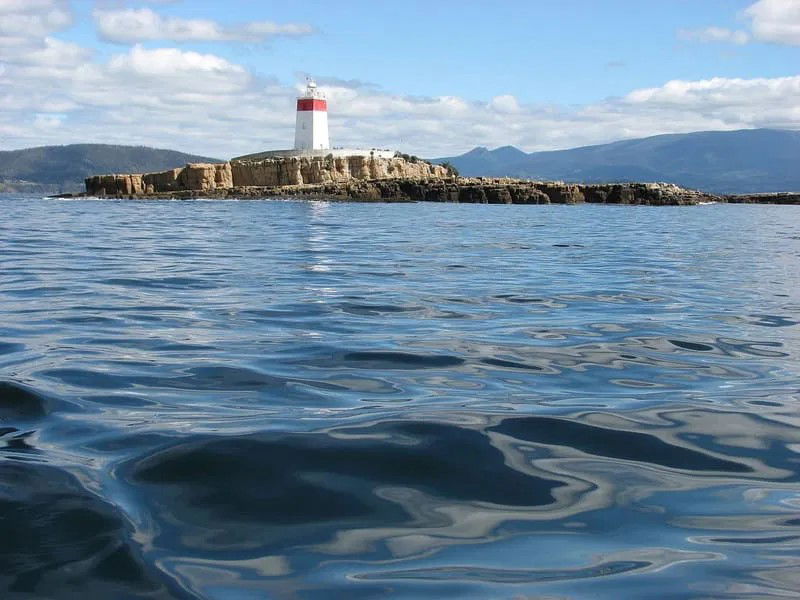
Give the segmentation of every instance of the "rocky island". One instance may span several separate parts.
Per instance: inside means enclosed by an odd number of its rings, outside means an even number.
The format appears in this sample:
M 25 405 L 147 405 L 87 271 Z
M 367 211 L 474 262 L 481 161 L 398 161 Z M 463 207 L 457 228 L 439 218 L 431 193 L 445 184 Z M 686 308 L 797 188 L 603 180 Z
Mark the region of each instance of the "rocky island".
M 331 148 L 328 134 L 326 97 L 310 79 L 305 94 L 297 98 L 295 140 L 294 149 L 268 151 L 242 156 L 223 163 L 192 163 L 162 172 L 89 176 L 85 181 L 86 195 L 117 198 L 263 198 L 287 196 L 362 201 L 414 201 L 507 204 L 575 204 L 582 203 L 672 205 L 687 205 L 730 200 L 740 202 L 769 202 L 766 198 L 746 197 L 732 199 L 687 189 L 668 183 L 632 183 L 582 184 L 502 178 L 462 177 L 448 164 L 439 165 L 397 152 L 377 149 L 368 150 Z M 785 203 L 793 203 L 791 198 L 780 198 Z
M 722 200 L 720 197 L 664 183 L 578 184 L 558 182 L 542 182 L 504 178 L 461 178 L 446 166 L 432 164 L 413 157 L 398 156 L 390 158 L 362 156 L 336 157 L 332 155 L 323 156 L 240 159 L 218 164 L 191 164 L 159 173 L 99 175 L 86 178 L 86 195 L 116 198 L 238 198 L 281 197 L 326 198 L 357 201 L 419 201 L 506 204 L 574 204 L 578 203 L 684 205 Z

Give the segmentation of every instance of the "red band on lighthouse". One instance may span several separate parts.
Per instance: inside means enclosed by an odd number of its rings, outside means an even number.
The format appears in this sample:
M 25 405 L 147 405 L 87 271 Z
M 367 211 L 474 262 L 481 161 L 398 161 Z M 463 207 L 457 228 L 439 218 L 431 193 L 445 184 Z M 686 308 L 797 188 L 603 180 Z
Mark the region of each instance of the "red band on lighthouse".
M 327 111 L 327 101 L 323 99 L 305 98 L 299 98 L 297 101 L 297 111 Z

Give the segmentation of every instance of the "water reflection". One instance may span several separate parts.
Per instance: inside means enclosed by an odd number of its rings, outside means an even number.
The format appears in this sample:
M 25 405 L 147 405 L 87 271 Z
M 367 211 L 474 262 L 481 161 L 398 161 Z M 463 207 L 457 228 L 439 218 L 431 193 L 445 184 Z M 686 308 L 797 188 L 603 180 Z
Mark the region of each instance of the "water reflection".
M 132 486 L 160 524 L 151 543 L 167 555 L 188 586 L 202 590 L 208 571 L 183 568 L 198 563 L 191 557 L 199 552 L 218 578 L 223 564 L 234 579 L 252 579 L 271 565 L 270 578 L 292 578 L 299 572 L 328 571 L 333 563 L 357 581 L 397 580 L 532 584 L 627 575 L 640 577 L 671 565 L 724 560 L 730 548 L 758 543 L 785 552 L 796 548 L 800 535 L 800 521 L 791 525 L 788 510 L 772 519 L 773 529 L 779 519 L 782 535 L 754 538 L 748 531 L 766 527 L 742 515 L 726 520 L 725 536 L 699 534 L 712 528 L 701 514 L 712 505 L 714 514 L 738 508 L 736 501 L 718 505 L 738 489 L 779 489 L 797 479 L 797 458 L 788 448 L 800 441 L 797 429 L 757 417 L 719 411 L 679 407 L 629 413 L 513 418 L 470 414 L 453 422 L 385 421 L 300 434 L 264 434 L 193 439 L 163 448 L 127 465 L 117 474 Z M 488 568 L 465 562 L 488 552 L 504 555 L 512 547 L 525 548 L 526 555 L 512 560 L 517 567 Z M 708 434 L 710 424 L 731 433 L 746 426 L 754 443 L 748 453 Z M 592 548 L 597 562 L 588 567 L 575 562 L 581 548 Z M 761 498 L 750 500 L 768 511 L 780 510 Z M 545 540 L 560 550 L 553 556 L 541 547 Z M 654 535 L 662 547 L 645 549 Z M 556 566 L 540 569 L 544 557 Z M 432 561 L 441 567 L 415 567 Z
M 797 358 L 800 341 L 800 246 L 785 208 L 713 206 L 668 210 L 642 208 L 361 205 L 290 202 L 24 202 L 0 200 L 7 217 L 0 225 L 0 534 L 10 542 L 0 553 L 2 597 L 240 598 L 373 597 L 653 597 L 791 597 L 799 587 L 800 504 Z

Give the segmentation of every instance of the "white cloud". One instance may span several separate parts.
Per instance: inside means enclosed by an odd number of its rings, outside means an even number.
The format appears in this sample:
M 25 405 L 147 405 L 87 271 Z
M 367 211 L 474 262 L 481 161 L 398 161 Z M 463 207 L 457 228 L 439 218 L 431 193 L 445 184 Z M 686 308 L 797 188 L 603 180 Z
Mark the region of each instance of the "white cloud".
M 40 44 L 44 37 L 68 27 L 72 22 L 72 15 L 66 0 L 0 0 L 0 46 L 5 54 L 9 53 L 14 54 L 20 53 L 26 50 L 32 45 Z
M 137 45 L 103 63 L 85 62 L 77 66 L 67 61 L 53 61 L 50 52 L 41 52 L 36 61 L 7 65 L 7 77 L 0 78 L 0 136 L 10 148 L 50 143 L 93 142 L 140 144 L 174 148 L 212 156 L 227 157 L 265 149 L 289 147 L 293 141 L 294 101 L 298 87 L 258 78 L 241 66 L 217 56 L 168 48 L 147 49 Z M 425 98 L 381 92 L 371 85 L 353 86 L 334 80 L 324 88 L 329 96 L 331 136 L 336 145 L 396 148 L 423 156 L 454 155 L 477 145 L 494 146 L 512 144 L 529 151 L 569 147 L 661 133 L 772 126 L 800 129 L 800 76 L 779 78 L 743 79 L 718 78 L 696 81 L 672 81 L 658 87 L 635 90 L 624 97 L 572 108 L 526 104 L 507 94 L 482 103 L 453 96 Z
M 127 53 L 113 56 L 109 62 L 109 67 L 112 72 L 127 72 L 133 75 L 158 77 L 163 78 L 184 74 L 193 75 L 200 79 L 217 74 L 225 75 L 232 74 L 239 76 L 247 74 L 245 69 L 213 54 L 203 54 L 191 51 L 183 51 L 176 48 L 164 48 L 148 50 L 137 44 Z
M 148 8 L 118 10 L 98 10 L 94 12 L 94 18 L 100 36 L 105 40 L 118 43 L 133 43 L 151 40 L 166 40 L 178 42 L 195 41 L 241 41 L 256 42 L 277 36 L 292 37 L 303 36 L 313 33 L 313 27 L 307 24 L 297 23 L 280 24 L 266 21 L 253 22 L 227 27 L 215 21 L 203 19 L 187 19 L 172 17 L 165 17 Z
M 86 62 L 92 54 L 90 50 L 74 43 L 64 41 L 50 37 L 45 37 L 40 46 L 17 56 L 15 62 L 23 64 L 33 64 L 43 66 L 77 66 Z
M 169 147 L 222 158 L 272 148 L 286 148 L 293 142 L 294 99 L 303 84 L 290 85 L 255 75 L 243 66 L 212 53 L 201 53 L 172 47 L 150 48 L 137 44 L 104 58 L 81 46 L 53 35 L 71 19 L 67 3 L 54 0 L 0 0 L 0 15 L 24 16 L 36 25 L 21 38 L 16 37 L 0 49 L 0 143 L 4 149 L 50 144 L 101 142 Z M 661 133 L 757 127 L 800 128 L 800 80 L 800 76 L 779 78 L 676 80 L 657 87 L 635 90 L 623 97 L 574 107 L 528 104 L 511 95 L 499 95 L 482 102 L 456 96 L 420 97 L 387 92 L 372 84 L 331 77 L 318 79 L 329 98 L 331 135 L 334 145 L 395 148 L 423 156 L 441 156 L 460 153 L 480 144 L 491 147 L 512 144 L 529 151 L 561 148 Z M 262 28 L 258 35 L 271 34 L 274 30 Z
M 43 35 L 71 24 L 71 16 L 68 3 L 64 0 L 0 0 L 0 14 L 3 18 L 0 22 L 0 31 L 12 30 L 15 25 L 23 23 L 29 26 L 27 34 L 34 36 Z
M 673 80 L 660 87 L 637 90 L 627 95 L 626 101 L 636 104 L 646 104 L 662 106 L 694 106 L 698 108 L 722 108 L 730 106 L 739 107 L 745 104 L 755 105 L 760 101 L 766 106 L 783 98 L 790 103 L 796 103 L 800 96 L 800 76 L 777 78 L 755 78 L 751 79 L 731 78 L 714 78 L 705 80 L 691 81 Z
M 717 124 L 713 127 L 702 127 L 706 129 L 732 129 L 762 127 L 800 129 L 800 75 L 791 77 L 743 79 L 739 78 L 715 78 L 697 81 L 672 81 L 660 87 L 634 91 L 625 98 L 625 102 L 636 107 L 659 115 L 659 118 L 679 118 L 692 115 L 701 123 Z
M 683 29 L 679 30 L 678 35 L 680 39 L 688 41 L 711 42 L 724 42 L 742 45 L 750 41 L 750 35 L 743 31 L 736 31 L 724 28 L 711 26 L 701 29 L 694 30 L 688 29 Z
M 800 0 L 760 0 L 745 10 L 744 14 L 752 20 L 752 26 L 753 34 L 757 39 L 770 42 L 793 45 L 800 45 Z
M 733 30 L 721 27 L 711 26 L 700 29 L 682 29 L 678 31 L 679 39 L 702 42 L 725 42 L 740 45 L 753 41 L 758 41 L 792 45 L 800 45 L 800 0 L 758 0 L 745 9 L 741 14 L 743 18 L 749 21 L 750 31 Z
M 489 104 L 489 108 L 501 114 L 512 114 L 521 112 L 521 108 L 516 98 L 512 95 L 501 95 L 493 98 Z
M 195 99 L 189 103 L 206 104 L 222 96 L 246 92 L 251 84 L 251 76 L 246 69 L 213 54 L 204 54 L 172 48 L 146 49 L 137 44 L 126 53 L 113 56 L 99 75 L 101 85 L 107 80 L 124 90 L 134 88 L 143 95 L 139 99 L 148 105 L 159 99 L 155 105 L 185 103 L 188 98 Z

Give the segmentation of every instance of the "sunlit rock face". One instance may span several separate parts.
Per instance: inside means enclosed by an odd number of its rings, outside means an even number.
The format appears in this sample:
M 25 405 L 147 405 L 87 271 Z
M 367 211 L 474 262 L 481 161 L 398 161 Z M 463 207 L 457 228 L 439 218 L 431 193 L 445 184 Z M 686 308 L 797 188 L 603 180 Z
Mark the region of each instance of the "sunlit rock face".
M 307 157 L 271 158 L 256 160 L 236 160 L 231 162 L 234 186 L 272 186 L 314 184 L 345 182 L 351 180 L 448 177 L 447 168 L 422 161 L 411 161 L 400 158 L 376 158 L 361 156 L 331 157 Z
M 354 180 L 410 178 L 443 178 L 448 176 L 447 168 L 422 161 L 412 161 L 401 158 L 377 158 L 366 156 L 353 156 L 331 157 L 287 157 L 250 160 L 237 160 L 220 164 L 188 164 L 184 167 L 157 173 L 109 175 L 92 176 L 86 179 L 86 192 L 92 195 L 121 195 L 125 196 L 180 191 L 212 191 L 239 187 L 260 186 L 265 187 L 312 184 L 342 183 Z
M 254 197 L 291 195 L 326 197 L 366 201 L 388 200 L 507 204 L 578 204 L 583 203 L 616 204 L 685 205 L 726 200 L 724 198 L 666 183 L 583 184 L 498 178 L 464 178 L 455 176 L 448 168 L 412 158 L 362 155 L 337 156 L 332 153 L 325 156 L 260 156 L 244 157 L 219 164 L 196 163 L 158 173 L 94 176 L 86 179 L 87 195 L 129 197 L 158 195 L 172 197 Z

